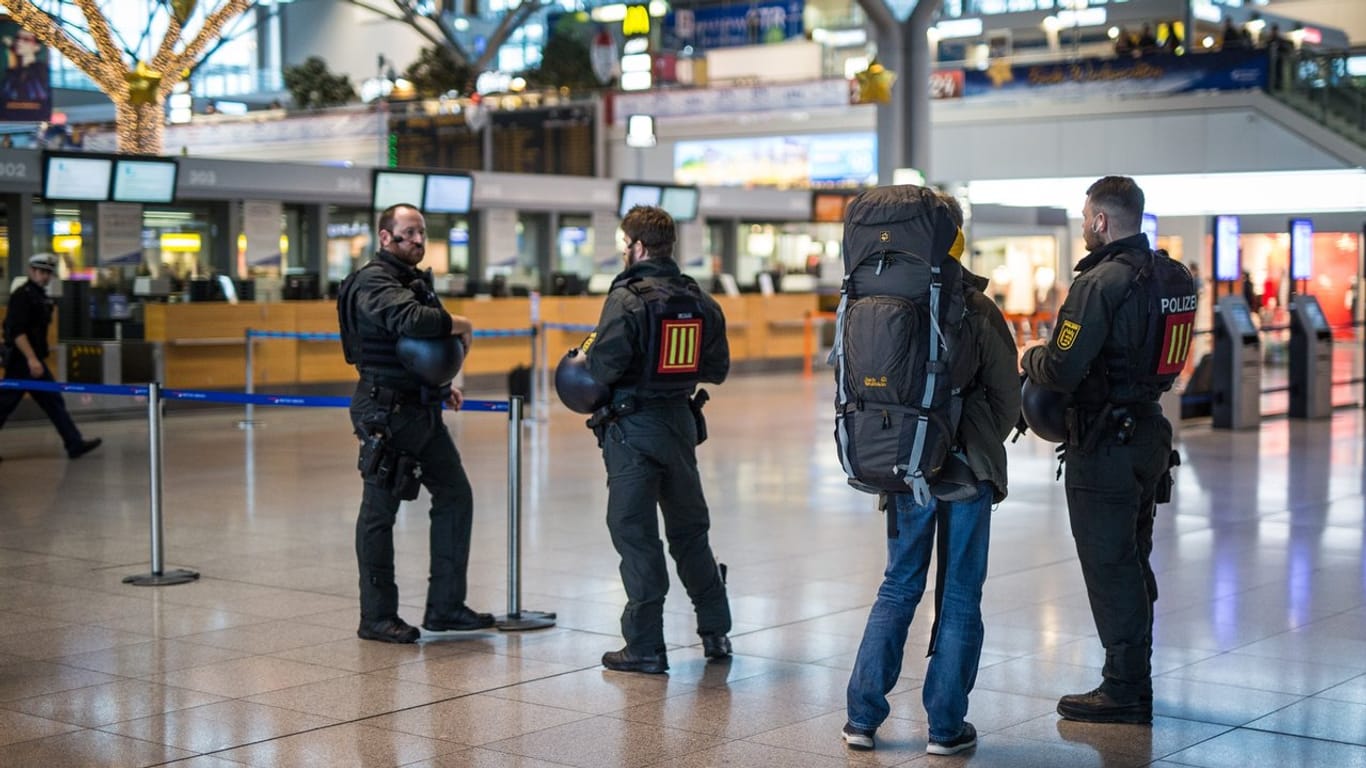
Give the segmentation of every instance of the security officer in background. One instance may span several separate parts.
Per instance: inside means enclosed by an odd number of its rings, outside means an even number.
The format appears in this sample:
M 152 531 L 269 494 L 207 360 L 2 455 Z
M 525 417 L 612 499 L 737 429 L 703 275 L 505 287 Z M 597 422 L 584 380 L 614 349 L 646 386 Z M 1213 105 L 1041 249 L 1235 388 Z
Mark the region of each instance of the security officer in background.
M 449 313 L 433 292 L 430 272 L 416 269 L 425 254 L 426 229 L 423 215 L 412 205 L 395 205 L 381 212 L 378 222 L 379 252 L 344 283 L 338 297 L 339 320 L 348 361 L 356 365 L 361 376 L 349 409 L 356 434 L 362 441 L 360 465 L 365 488 L 355 531 L 360 580 L 361 614 L 358 637 L 392 643 L 416 643 L 421 633 L 399 617 L 392 531 L 400 501 L 416 498 L 419 482 L 431 494 L 430 579 L 423 628 L 432 631 L 473 630 L 493 626 L 491 614 L 474 612 L 465 603 L 473 508 L 472 489 L 440 410 L 443 402 L 458 411 L 463 398 L 458 388 L 431 386 L 404 367 L 397 353 L 400 337 L 433 338 L 457 336 L 467 349 L 473 337 L 469 319 Z
M 29 261 L 28 279 L 11 294 L 3 325 L 3 355 L 0 361 L 5 365 L 5 379 L 53 381 L 54 377 L 44 362 L 49 353 L 48 331 L 54 312 L 53 302 L 46 290 L 58 266 L 57 256 L 48 252 L 32 256 Z M 59 392 L 28 390 L 28 394 L 37 402 L 61 436 L 68 456 L 73 459 L 79 458 L 103 443 L 99 438 L 86 440 L 74 423 Z M 26 390 L 0 390 L 0 427 L 21 402 Z
M 1153 608 L 1158 592 L 1150 561 L 1157 485 L 1168 469 L 1173 432 L 1158 403 L 1160 388 L 1139 382 L 1132 361 L 1145 344 L 1149 310 L 1146 301 L 1126 299 L 1136 272 L 1122 257 L 1129 253 L 1147 257 L 1151 246 L 1140 230 L 1145 195 L 1130 177 L 1108 176 L 1090 186 L 1083 210 L 1083 235 L 1089 253 L 1076 267 L 1078 274 L 1057 317 L 1054 334 L 1047 344 L 1026 350 L 1020 365 L 1033 384 L 1072 396 L 1066 412 L 1065 483 L 1071 526 L 1097 631 L 1106 651 L 1102 684 L 1091 692 L 1062 696 L 1056 709 L 1065 719 L 1089 722 L 1152 723 L 1151 655 Z
M 695 447 L 705 435 L 700 409 L 706 391 L 691 397 L 698 382 L 722 383 L 730 364 L 724 317 L 718 304 L 679 269 L 672 256 L 677 233 L 673 219 L 660 207 L 635 206 L 623 220 L 626 269 L 615 278 L 595 330 L 583 345 L 591 378 L 612 388 L 611 401 L 589 419 L 603 452 L 609 487 L 607 522 L 612 541 L 621 558 L 620 571 L 628 600 L 621 619 L 625 648 L 605 653 L 601 663 L 610 670 L 660 674 L 668 669 L 663 629 L 663 606 L 669 582 L 656 509 L 663 513 L 665 536 L 679 576 L 693 604 L 706 658 L 724 659 L 730 656 L 731 617 L 723 575 L 708 542 L 709 516 L 698 472 Z

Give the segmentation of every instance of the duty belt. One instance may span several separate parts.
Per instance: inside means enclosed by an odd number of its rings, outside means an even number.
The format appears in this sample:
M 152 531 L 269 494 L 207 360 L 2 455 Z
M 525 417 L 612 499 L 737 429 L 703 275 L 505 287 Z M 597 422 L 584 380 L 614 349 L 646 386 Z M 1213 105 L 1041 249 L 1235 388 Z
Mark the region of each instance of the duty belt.
M 1077 406 L 1068 409 L 1065 419 L 1067 431 L 1067 446 L 1080 449 L 1081 453 L 1090 453 L 1107 433 L 1112 435 L 1118 444 L 1124 445 L 1132 438 L 1139 420 L 1161 415 L 1160 404 L 1151 400 L 1124 404 L 1105 403 L 1097 408 Z
M 595 429 L 600 425 L 616 420 L 642 410 L 670 407 L 687 407 L 690 403 L 690 395 L 685 395 L 657 398 L 643 398 L 632 395 L 619 398 L 593 412 L 586 423 L 590 428 Z
M 369 379 L 363 379 L 363 383 L 369 385 L 369 395 L 372 400 L 386 409 L 404 405 L 417 405 L 424 406 L 439 405 L 449 397 L 451 390 L 449 386 L 443 387 L 398 388 L 382 384 Z

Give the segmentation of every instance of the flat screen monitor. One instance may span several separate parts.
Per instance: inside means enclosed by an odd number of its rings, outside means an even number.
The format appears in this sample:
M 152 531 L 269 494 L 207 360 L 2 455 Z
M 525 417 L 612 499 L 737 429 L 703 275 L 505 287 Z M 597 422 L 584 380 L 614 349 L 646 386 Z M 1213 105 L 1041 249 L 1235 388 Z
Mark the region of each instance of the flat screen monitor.
M 321 292 L 320 277 L 318 273 L 294 273 L 284 275 L 281 298 L 285 300 L 312 300 L 321 298 Z
M 46 156 L 43 181 L 43 197 L 48 200 L 107 201 L 109 197 L 113 165 L 112 157 L 76 157 L 68 155 L 51 154 Z
M 421 210 L 424 203 L 425 179 L 424 174 L 418 172 L 376 171 L 374 176 L 372 209 L 378 211 L 397 204 L 406 204 L 414 206 Z
M 1141 230 L 1146 236 L 1148 240 L 1150 248 L 1156 249 L 1158 246 L 1157 242 L 1158 234 L 1158 221 L 1156 215 L 1148 213 L 1142 214 Z
M 659 206 L 669 213 L 674 220 L 679 223 L 692 221 L 696 219 L 698 214 L 699 192 L 696 187 L 666 186 L 661 189 Z
M 173 202 L 175 197 L 178 163 L 174 160 L 130 159 L 118 158 L 115 163 L 112 199 L 118 202 L 165 204 Z
M 1311 219 L 1294 219 L 1289 222 L 1290 234 L 1290 268 L 1292 280 L 1309 280 L 1312 275 L 1313 249 L 1313 224 Z
M 1241 301 L 1231 302 L 1227 305 L 1230 317 L 1238 333 L 1244 338 L 1257 336 L 1257 330 L 1252 318 L 1250 310 L 1246 303 Z
M 618 211 L 619 217 L 624 217 L 635 205 L 656 206 L 660 205 L 662 191 L 661 187 L 654 185 L 627 183 L 623 183 L 620 188 L 619 207 Z
M 442 174 L 427 174 L 425 181 L 425 190 L 423 211 L 433 213 L 465 214 L 470 212 L 472 203 L 473 177 L 466 175 Z
M 1240 268 L 1239 217 L 1235 215 L 1219 215 L 1214 218 L 1213 242 L 1215 271 L 1215 279 L 1219 281 L 1233 281 L 1240 278 Z
M 812 196 L 812 221 L 826 223 L 843 223 L 848 205 L 856 195 L 838 192 L 813 191 Z
M 582 278 L 579 274 L 571 272 L 553 272 L 551 278 L 551 295 L 566 296 L 574 296 L 584 293 L 586 287 Z

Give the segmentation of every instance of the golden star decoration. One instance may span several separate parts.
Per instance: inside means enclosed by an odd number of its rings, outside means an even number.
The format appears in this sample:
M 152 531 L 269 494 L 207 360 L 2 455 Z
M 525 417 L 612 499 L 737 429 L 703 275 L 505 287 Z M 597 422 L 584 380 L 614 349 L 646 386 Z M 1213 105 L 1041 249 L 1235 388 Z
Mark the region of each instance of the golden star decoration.
M 1013 81 L 1014 78 L 1011 66 L 1006 59 L 998 58 L 991 62 L 986 72 L 995 87 L 999 88 L 1005 83 Z
M 157 92 L 163 75 L 148 68 L 144 62 L 139 62 L 133 70 L 125 73 L 124 78 L 128 84 L 129 92 L 129 103 L 135 105 L 156 104 Z
M 197 0 L 171 0 L 171 5 L 174 16 L 179 23 L 183 26 L 193 13 L 197 4 Z
M 856 74 L 858 85 L 858 103 L 889 103 L 891 99 L 891 89 L 897 77 L 896 73 L 887 69 L 877 62 L 873 62 L 865 71 Z

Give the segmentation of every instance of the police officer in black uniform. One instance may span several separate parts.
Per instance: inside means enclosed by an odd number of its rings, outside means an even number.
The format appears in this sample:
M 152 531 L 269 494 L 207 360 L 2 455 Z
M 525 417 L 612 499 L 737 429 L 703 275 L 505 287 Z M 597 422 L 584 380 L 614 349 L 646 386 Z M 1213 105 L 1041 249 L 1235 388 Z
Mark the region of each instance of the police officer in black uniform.
M 698 382 L 722 383 L 730 368 L 724 316 L 718 304 L 681 271 L 673 256 L 676 232 L 674 220 L 660 207 L 635 206 L 623 220 L 626 269 L 614 280 L 595 331 L 584 344 L 591 378 L 612 388 L 610 402 L 589 419 L 602 448 L 609 484 L 607 522 L 614 546 L 621 557 L 620 570 L 628 600 L 621 619 L 625 648 L 603 654 L 602 664 L 612 670 L 660 674 L 668 669 L 663 630 L 663 606 L 670 579 L 659 532 L 659 510 L 664 518 L 664 532 L 681 581 L 693 604 L 705 655 L 711 660 L 729 658 L 731 618 L 723 575 L 708 544 L 709 516 L 698 471 L 694 447 L 706 436 L 700 413 L 705 391 L 691 397 Z
M 1100 179 L 1089 188 L 1083 211 L 1084 241 L 1090 253 L 1076 266 L 1078 274 L 1058 315 L 1053 335 L 1047 344 L 1026 350 L 1020 365 L 1033 384 L 1072 395 L 1066 413 L 1065 484 L 1070 520 L 1096 627 L 1106 652 L 1102 684 L 1088 693 L 1062 696 L 1056 709 L 1066 719 L 1090 722 L 1151 723 L 1152 713 L 1151 655 L 1153 606 L 1158 594 L 1150 559 L 1157 485 L 1167 471 L 1173 432 L 1158 403 L 1162 388 L 1139 382 L 1135 362 L 1145 347 L 1149 309 L 1145 301 L 1127 298 L 1136 272 L 1131 265 L 1134 254 L 1147 259 L 1151 246 L 1140 230 L 1145 195 L 1131 178 L 1112 176 Z
M 49 352 L 48 331 L 54 312 L 53 302 L 46 290 L 57 268 L 57 257 L 49 252 L 32 256 L 29 261 L 28 278 L 10 297 L 3 325 L 3 359 L 6 379 L 53 381 L 54 377 L 44 362 Z M 98 438 L 86 440 L 74 423 L 59 392 L 29 390 L 28 394 L 37 402 L 59 433 L 69 458 L 78 458 L 99 446 L 103 442 Z M 21 402 L 26 390 L 0 390 L 0 427 Z
M 339 320 L 348 361 L 356 365 L 361 376 L 350 409 L 353 426 L 362 443 L 359 465 L 365 486 L 356 527 L 356 547 L 360 579 L 361 613 L 358 637 L 394 643 L 415 643 L 421 634 L 399 617 L 392 530 L 400 501 L 416 498 L 419 483 L 431 493 L 430 578 L 423 628 L 432 631 L 473 630 L 493 626 L 493 616 L 466 607 L 466 579 L 473 513 L 472 490 L 459 455 L 441 416 L 442 403 L 457 411 L 463 399 L 460 390 L 426 381 L 405 367 L 397 352 L 401 336 L 436 341 L 456 337 L 467 347 L 473 338 L 470 320 L 447 312 L 433 292 L 430 272 L 416 269 L 425 255 L 425 217 L 411 205 L 395 205 L 381 212 L 377 225 L 380 248 L 375 257 L 344 282 L 338 297 Z

